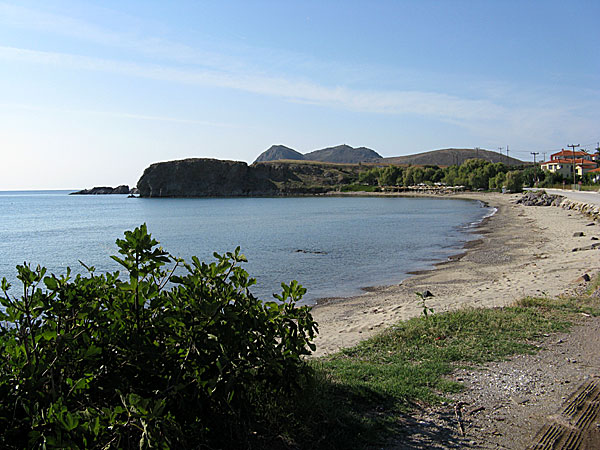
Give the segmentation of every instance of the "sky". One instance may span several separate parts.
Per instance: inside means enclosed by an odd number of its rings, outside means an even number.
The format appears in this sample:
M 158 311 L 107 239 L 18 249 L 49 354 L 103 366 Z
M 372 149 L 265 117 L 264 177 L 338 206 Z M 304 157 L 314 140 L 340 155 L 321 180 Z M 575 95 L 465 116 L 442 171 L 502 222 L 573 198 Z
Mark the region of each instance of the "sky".
M 250 162 L 273 144 L 283 144 L 302 153 L 340 144 L 370 147 L 383 156 L 397 156 L 450 147 L 511 151 L 509 155 L 529 162 L 538 151 L 537 161 L 572 143 L 593 152 L 600 137 L 600 1 L 457 0 L 337 1 L 158 1 L 4 1 L 0 2 L 0 190 L 41 189 L 73 189 L 124 184 L 135 186 L 144 169 L 154 162 L 194 157 L 216 158 Z

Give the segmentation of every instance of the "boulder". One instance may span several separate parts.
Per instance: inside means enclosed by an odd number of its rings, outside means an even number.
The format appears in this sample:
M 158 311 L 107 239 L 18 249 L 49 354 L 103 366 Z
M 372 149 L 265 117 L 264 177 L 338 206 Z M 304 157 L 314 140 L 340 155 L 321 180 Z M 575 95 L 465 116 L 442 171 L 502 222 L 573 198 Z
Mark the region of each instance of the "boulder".
M 537 191 L 528 191 L 524 193 L 522 197 L 515 202 L 522 205 L 526 206 L 555 206 L 559 204 L 563 201 L 564 197 L 556 195 L 549 195 L 544 191 L 541 190 Z

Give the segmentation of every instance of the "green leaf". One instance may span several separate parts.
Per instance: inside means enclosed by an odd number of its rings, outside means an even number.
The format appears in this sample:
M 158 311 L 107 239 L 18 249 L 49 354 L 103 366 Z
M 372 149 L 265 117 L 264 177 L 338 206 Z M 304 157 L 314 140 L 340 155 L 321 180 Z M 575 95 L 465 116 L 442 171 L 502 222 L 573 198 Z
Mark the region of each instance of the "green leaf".
M 52 340 L 56 338 L 57 334 L 56 330 L 45 330 L 41 335 L 42 338 L 48 341 Z
M 54 291 L 58 289 L 58 281 L 53 277 L 45 277 L 43 281 L 47 288 Z

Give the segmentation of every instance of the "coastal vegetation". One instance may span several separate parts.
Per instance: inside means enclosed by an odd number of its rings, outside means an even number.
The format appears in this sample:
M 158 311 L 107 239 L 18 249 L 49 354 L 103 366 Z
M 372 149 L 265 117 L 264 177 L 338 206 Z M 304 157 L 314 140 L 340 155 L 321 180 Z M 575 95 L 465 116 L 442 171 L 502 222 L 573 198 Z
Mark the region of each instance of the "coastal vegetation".
M 217 447 L 236 441 L 243 447 L 262 426 L 269 427 L 268 406 L 281 398 L 294 399 L 311 371 L 301 357 L 310 353 L 317 328 L 307 307 L 295 305 L 305 291 L 296 281 L 283 286 L 277 301 L 262 302 L 249 292 L 254 280 L 238 265 L 246 260 L 238 249 L 225 255 L 215 254 L 216 262 L 206 264 L 194 257 L 190 263 L 175 258 L 161 248 L 143 225 L 117 240 L 120 255 L 111 257 L 125 269 L 123 278 L 119 273 L 96 274 L 94 267 L 88 267 L 88 276 L 46 275 L 46 269 L 25 264 L 17 267 L 23 295 L 11 296 L 9 283 L 3 277 L 0 319 L 0 448 L 197 448 L 202 445 Z
M 455 368 L 501 359 L 514 354 L 536 352 L 536 341 L 549 333 L 566 330 L 583 314 L 600 315 L 599 298 L 586 295 L 576 298 L 527 298 L 510 307 L 436 313 L 427 306 L 425 292 L 416 295 L 423 308 L 423 316 L 399 323 L 357 346 L 320 359 L 308 359 L 317 329 L 308 307 L 296 305 L 305 291 L 296 281 L 283 286 L 277 301 L 262 302 L 249 292 L 254 281 L 239 265 L 246 260 L 238 249 L 206 264 L 193 257 L 189 264 L 164 251 L 142 225 L 117 241 L 120 255 L 113 257 L 125 271 L 98 275 L 92 266 L 86 276 L 48 275 L 43 267 L 17 266 L 23 294 L 15 296 L 6 280 L 2 281 L 0 337 L 0 446 L 7 448 L 357 448 L 382 442 L 392 433 L 400 431 L 399 418 L 417 404 L 436 404 L 463 387 L 448 377 Z
M 471 159 L 460 165 L 454 165 L 446 167 L 432 166 L 406 166 L 408 167 L 390 165 L 385 167 L 374 167 L 360 173 L 359 182 L 369 185 L 390 186 L 402 186 L 406 187 L 421 184 L 432 185 L 463 186 L 468 189 L 477 190 L 499 190 L 509 182 L 511 190 L 517 192 L 522 189 L 523 178 L 521 172 L 500 162 L 494 163 L 481 159 Z

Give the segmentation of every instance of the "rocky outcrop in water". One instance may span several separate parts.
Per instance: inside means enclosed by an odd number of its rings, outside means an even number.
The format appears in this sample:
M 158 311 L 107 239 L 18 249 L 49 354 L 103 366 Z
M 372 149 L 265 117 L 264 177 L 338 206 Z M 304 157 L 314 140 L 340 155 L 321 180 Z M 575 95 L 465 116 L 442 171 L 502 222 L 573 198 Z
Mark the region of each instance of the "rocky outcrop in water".
M 277 188 L 265 174 L 252 170 L 246 163 L 242 162 L 197 158 L 191 158 L 182 160 L 154 163 L 145 170 L 137 185 L 142 197 L 210 197 L 233 196 L 272 195 L 277 194 Z
M 348 184 L 356 181 L 358 176 L 358 168 L 354 166 L 319 164 L 311 163 L 275 162 L 257 163 L 250 166 L 243 162 L 198 158 L 154 163 L 145 170 L 137 185 L 141 197 L 219 197 L 242 196 L 268 196 L 324 193 L 342 184 Z
M 94 187 L 90 189 L 86 189 L 68 194 L 71 195 L 99 195 L 122 194 L 130 194 L 137 193 L 137 189 L 134 188 L 130 190 L 129 186 L 125 185 L 121 185 L 116 187 Z

